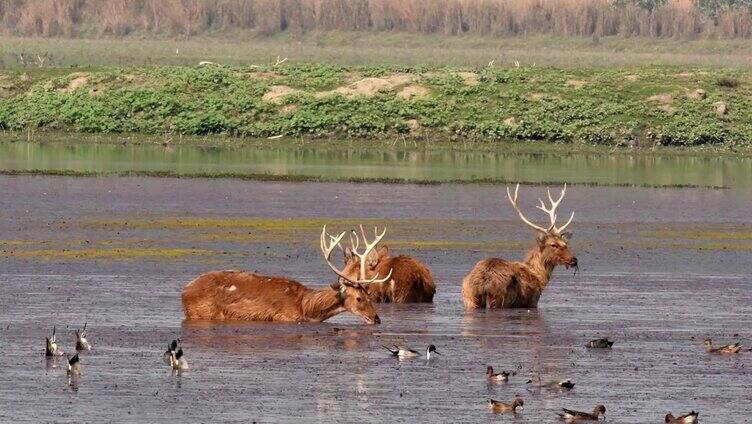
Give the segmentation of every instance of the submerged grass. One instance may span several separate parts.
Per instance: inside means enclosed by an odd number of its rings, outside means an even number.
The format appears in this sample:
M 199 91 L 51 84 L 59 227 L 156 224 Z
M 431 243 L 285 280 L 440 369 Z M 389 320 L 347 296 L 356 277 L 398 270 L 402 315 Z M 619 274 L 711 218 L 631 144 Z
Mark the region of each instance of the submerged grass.
M 252 250 L 269 257 L 289 258 L 290 248 L 314 252 L 318 250 L 316 240 L 323 224 L 330 224 L 329 230 L 333 232 L 355 228 L 362 223 L 367 229 L 374 225 L 386 225 L 387 233 L 393 235 L 386 243 L 394 254 L 417 252 L 458 252 L 465 251 L 482 252 L 493 255 L 503 251 L 505 256 L 518 257 L 534 246 L 534 238 L 525 236 L 519 239 L 483 238 L 479 234 L 489 234 L 489 229 L 504 235 L 506 226 L 518 226 L 516 221 L 463 220 L 443 219 L 401 219 L 388 221 L 369 219 L 296 218 L 286 219 L 241 216 L 204 218 L 187 216 L 137 215 L 138 216 L 91 217 L 65 224 L 90 233 L 92 240 L 57 240 L 51 241 L 14 239 L 0 241 L 0 257 L 28 258 L 65 261 L 97 260 L 124 261 L 139 259 L 162 261 L 184 260 L 199 257 L 207 263 L 227 263 L 227 258 L 244 257 Z M 723 251 L 752 251 L 752 233 L 744 226 L 714 226 L 706 231 L 690 231 L 683 223 L 674 229 L 659 229 L 648 232 L 636 231 L 640 238 L 627 240 L 614 234 L 617 224 L 601 224 L 598 237 L 578 234 L 577 250 L 583 253 L 606 249 L 624 249 L 674 251 L 700 250 Z M 289 246 L 281 249 L 268 249 L 273 245 Z M 115 229 L 122 238 L 111 239 Z M 440 234 L 435 232 L 436 227 L 444 229 Z M 143 239 L 145 231 L 151 235 Z M 128 237 L 137 233 L 140 237 Z M 182 247 L 190 242 L 190 248 Z
M 147 259 L 166 260 L 197 256 L 211 256 L 217 254 L 217 252 L 201 249 L 161 248 L 133 248 L 99 249 L 39 249 L 7 251 L 0 253 L 0 256 L 8 256 L 26 258 L 36 258 L 46 260 L 77 260 L 100 259 L 114 260 Z
M 657 238 L 676 239 L 699 240 L 752 240 L 752 233 L 747 230 L 730 229 L 727 231 L 707 231 L 703 230 L 691 231 L 665 230 L 659 230 L 648 233 L 644 233 L 644 236 Z

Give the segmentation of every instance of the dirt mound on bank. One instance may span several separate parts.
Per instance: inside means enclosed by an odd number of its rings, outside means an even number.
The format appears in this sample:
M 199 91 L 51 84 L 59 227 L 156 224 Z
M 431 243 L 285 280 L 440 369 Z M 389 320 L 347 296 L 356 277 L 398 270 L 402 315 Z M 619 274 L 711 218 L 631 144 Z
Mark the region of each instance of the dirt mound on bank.
M 291 87 L 282 85 L 276 86 L 271 86 L 267 92 L 262 96 L 262 100 L 276 104 L 282 104 L 284 97 L 301 92 L 301 90 L 295 89 Z
M 381 78 L 375 77 L 368 77 L 330 91 L 319 92 L 316 96 L 324 96 L 334 94 L 341 94 L 347 97 L 361 96 L 370 97 L 376 95 L 379 91 L 393 89 L 399 86 L 410 83 L 415 77 L 405 74 L 396 74 L 390 76 Z

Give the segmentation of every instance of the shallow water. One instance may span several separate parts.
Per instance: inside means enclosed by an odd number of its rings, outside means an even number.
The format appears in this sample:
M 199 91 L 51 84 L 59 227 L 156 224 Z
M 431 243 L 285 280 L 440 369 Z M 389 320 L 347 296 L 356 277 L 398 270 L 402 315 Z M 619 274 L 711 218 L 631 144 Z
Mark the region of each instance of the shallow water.
M 752 187 L 752 158 L 724 157 L 665 156 L 657 154 L 638 154 L 530 153 L 480 152 L 437 150 L 406 150 L 399 147 L 374 149 L 348 147 L 344 141 L 342 147 L 319 148 L 285 144 L 280 147 L 266 147 L 248 146 L 229 149 L 192 146 L 128 145 L 84 143 L 78 144 L 17 142 L 0 144 L 0 170 L 28 170 L 92 172 L 102 173 L 125 172 L 174 172 L 180 175 L 233 174 L 242 175 L 260 174 L 319 177 L 330 179 L 349 179 L 355 177 L 368 179 L 389 178 L 417 181 L 507 181 L 540 182 L 563 181 L 607 185 L 734 187 Z
M 671 189 L 571 187 L 562 210 L 576 209 L 572 245 L 582 265 L 580 275 L 558 269 L 537 310 L 463 312 L 459 298 L 460 280 L 477 260 L 493 255 L 518 259 L 533 240 L 502 199 L 503 187 L 487 185 L 394 186 L 377 184 L 262 183 L 225 180 L 118 178 L 0 177 L 0 339 L 5 348 L 0 358 L 5 384 L 0 385 L 0 421 L 33 422 L 385 422 L 552 422 L 559 407 L 589 410 L 598 402 L 607 406 L 608 422 L 627 423 L 662 422 L 664 414 L 698 410 L 704 422 L 736 422 L 752 413 L 748 401 L 750 351 L 731 358 L 707 355 L 699 344 L 710 335 L 718 342 L 752 342 L 750 295 L 752 228 L 749 219 L 752 194 L 749 190 Z M 365 326 L 346 314 L 321 324 L 269 324 L 185 325 L 178 300 L 181 288 L 199 273 L 213 269 L 239 268 L 291 276 L 314 286 L 332 281 L 315 243 L 323 222 L 342 231 L 359 222 L 388 225 L 387 242 L 395 253 L 409 253 L 428 263 L 437 278 L 438 292 L 433 305 L 379 305 L 382 326 Z M 48 368 L 42 353 L 44 338 L 55 324 L 64 348 L 72 349 L 72 329 L 87 321 L 94 352 L 82 358 L 86 374 L 73 389 L 61 368 Z M 429 363 L 422 359 L 401 362 L 387 356 L 380 344 L 403 343 L 421 350 L 433 342 L 443 354 Z M 165 344 L 179 335 L 193 369 L 177 378 L 161 362 Z M 541 372 L 544 379 L 569 378 L 577 385 L 570 393 L 530 392 L 524 383 L 531 371 Z M 510 401 L 517 393 L 525 398 L 524 412 L 517 418 L 492 416 L 484 409 L 487 397 Z M 488 386 L 484 377 L 485 365 L 519 371 L 507 385 Z M 598 336 L 610 336 L 617 341 L 611 351 L 586 351 L 583 343 Z M 522 206 L 531 211 L 540 188 L 522 187 Z

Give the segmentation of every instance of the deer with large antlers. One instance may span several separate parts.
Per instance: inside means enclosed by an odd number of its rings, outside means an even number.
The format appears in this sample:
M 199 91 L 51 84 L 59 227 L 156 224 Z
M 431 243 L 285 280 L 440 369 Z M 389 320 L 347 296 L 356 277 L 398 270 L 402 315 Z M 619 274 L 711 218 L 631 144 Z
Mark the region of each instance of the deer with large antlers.
M 537 246 L 529 251 L 524 262 L 511 262 L 497 258 L 491 258 L 479 261 L 463 280 L 462 294 L 465 307 L 469 309 L 482 308 L 535 308 L 543 291 L 546 287 L 555 266 L 577 267 L 578 261 L 567 245 L 571 234 L 564 231 L 574 219 L 574 212 L 564 225 L 556 226 L 557 215 L 556 210 L 566 194 L 566 184 L 558 199 L 554 200 L 549 190 L 547 195 L 552 206 L 548 207 L 542 199 L 538 208 L 549 215 L 550 223 L 547 228 L 534 224 L 524 216 L 517 202 L 519 187 L 518 183 L 512 196 L 507 186 L 507 197 L 523 222 L 537 232 Z
M 320 237 L 320 247 L 327 265 L 339 276 L 339 281 L 321 289 L 311 289 L 293 280 L 282 277 L 269 277 L 248 272 L 234 271 L 216 271 L 203 274 L 188 284 L 184 289 L 182 295 L 182 305 L 187 320 L 232 320 L 294 322 L 321 322 L 348 310 L 368 324 L 380 324 L 380 319 L 366 291 L 368 285 L 385 281 L 391 277 L 391 272 L 385 279 L 371 278 L 352 278 L 345 275 L 331 262 L 331 253 L 344 237 L 346 232 L 333 236 L 327 233 L 325 225 Z M 367 247 L 362 254 L 366 258 L 374 246 Z
M 379 302 L 407 303 L 432 302 L 436 289 L 432 274 L 426 265 L 410 256 L 402 255 L 394 257 L 390 256 L 388 246 L 384 245 L 378 246 L 383 234 L 379 235 L 374 229 L 374 240 L 368 243 L 364 229 L 360 225 L 360 235 L 363 239 L 369 252 L 368 256 L 362 256 L 350 249 L 344 249 L 344 256 L 345 266 L 342 272 L 351 278 L 369 279 L 378 278 L 382 279 L 391 272 L 392 278 L 382 282 L 367 285 L 367 290 L 372 301 Z M 358 246 L 358 234 L 352 231 L 351 238 L 351 245 Z

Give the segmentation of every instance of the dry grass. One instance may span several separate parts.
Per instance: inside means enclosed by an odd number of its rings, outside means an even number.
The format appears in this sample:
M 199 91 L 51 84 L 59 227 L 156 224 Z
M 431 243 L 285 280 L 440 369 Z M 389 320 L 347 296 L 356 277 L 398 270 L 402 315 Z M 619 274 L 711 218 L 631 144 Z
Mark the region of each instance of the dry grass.
M 375 65 L 386 64 L 444 66 L 470 66 L 485 65 L 493 59 L 496 66 L 514 66 L 516 60 L 523 66 L 596 67 L 617 67 L 651 65 L 703 66 L 741 68 L 752 68 L 752 43 L 746 40 L 683 40 L 606 37 L 595 43 L 588 39 L 577 37 L 458 37 L 397 33 L 349 32 L 308 33 L 299 37 L 283 34 L 270 37 L 251 37 L 241 34 L 206 37 L 194 37 L 183 40 L 146 40 L 130 37 L 115 39 L 110 38 L 88 39 L 0 37 L 0 67 L 15 68 L 23 66 L 18 60 L 19 53 L 29 57 L 47 54 L 49 58 L 43 67 L 72 66 L 81 67 L 111 65 L 122 66 L 183 65 L 194 66 L 204 60 L 229 65 L 273 64 L 278 56 L 290 58 L 286 64 L 313 62 L 346 65 Z M 28 69 L 37 68 L 36 63 L 27 64 Z
M 267 35 L 285 31 L 297 34 L 312 31 L 354 31 L 369 30 L 451 35 L 469 34 L 501 36 L 543 34 L 592 37 L 597 38 L 610 35 L 679 38 L 714 37 L 730 38 L 749 37 L 752 33 L 752 15 L 747 7 L 722 8 L 714 20 L 696 8 L 692 0 L 670 0 L 655 10 L 640 8 L 631 2 L 617 7 L 612 0 L 292 0 L 0 0 L 0 27 L 6 35 L 45 36 L 109 35 L 120 36 L 137 33 L 189 36 L 209 32 L 233 30 L 250 30 Z

